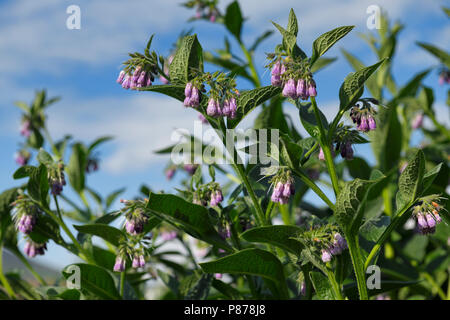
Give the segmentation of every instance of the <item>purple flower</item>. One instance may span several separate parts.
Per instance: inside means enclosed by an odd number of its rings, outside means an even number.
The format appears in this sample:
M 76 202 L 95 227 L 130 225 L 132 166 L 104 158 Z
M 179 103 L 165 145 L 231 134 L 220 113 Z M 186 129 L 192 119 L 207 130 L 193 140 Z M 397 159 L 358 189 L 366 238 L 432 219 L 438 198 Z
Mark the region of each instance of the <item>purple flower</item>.
M 333 245 L 329 248 L 329 251 L 333 256 L 338 255 L 342 253 L 342 249 L 339 246 Z
M 24 250 L 27 256 L 31 258 L 35 257 L 37 255 L 44 255 L 47 248 L 46 243 L 41 244 L 39 243 L 34 242 L 30 240 L 25 244 Z
M 281 86 L 282 83 L 280 75 L 272 75 L 271 78 L 271 85 L 274 86 L 278 87 Z
M 186 171 L 191 175 L 193 175 L 195 172 L 198 166 L 199 165 L 193 164 L 185 164 L 183 167 L 185 171 Z
M 31 155 L 28 151 L 24 150 L 21 150 L 15 153 L 15 160 L 18 165 L 23 166 L 27 164 L 31 156 Z
M 271 84 L 274 86 L 281 86 L 281 71 L 282 67 L 280 61 L 277 61 L 272 68 L 271 75 Z
M 36 223 L 36 219 L 34 215 L 29 215 L 25 214 L 23 215 L 22 215 L 18 223 L 18 229 L 19 231 L 25 233 L 23 234 L 28 234 L 32 232 L 33 228 L 34 227 Z
M 139 256 L 134 256 L 132 262 L 132 267 L 137 269 L 138 268 L 140 267 L 140 263 Z
M 112 269 L 116 272 L 121 272 L 125 271 L 126 261 L 123 257 L 119 256 L 117 256 L 115 262 L 114 269 Z
M 282 93 L 284 97 L 289 97 L 292 99 L 297 99 L 296 86 L 295 80 L 291 78 L 287 82 L 284 86 Z
M 314 97 L 317 95 L 316 86 L 315 82 L 313 81 L 315 80 L 310 80 L 308 87 L 308 92 L 309 96 Z
M 417 129 L 421 127 L 422 127 L 424 117 L 423 113 L 420 113 L 416 115 L 412 122 L 412 127 L 413 129 Z
M 146 263 L 145 261 L 145 257 L 142 255 L 141 254 L 139 258 L 140 266 L 140 267 L 144 267 Z
M 324 263 L 330 262 L 332 257 L 331 253 L 327 250 L 323 249 L 321 253 L 321 258 Z
M 28 138 L 31 134 L 31 122 L 27 119 L 23 121 L 20 128 L 20 134 L 25 137 Z
M 229 228 L 227 227 L 220 227 L 218 232 L 220 237 L 224 240 L 231 237 L 231 233 Z
M 129 89 L 131 84 L 131 77 L 127 74 L 125 77 L 124 81 L 122 83 L 122 87 L 125 89 Z
M 214 23 L 216 21 L 216 17 L 217 17 L 215 12 L 214 12 L 212 13 L 211 13 L 209 18 L 210 22 Z
M 119 75 L 116 81 L 117 83 L 121 84 L 125 76 L 125 72 L 123 71 L 124 70 L 120 71 Z
M 229 118 L 234 119 L 236 115 L 237 107 L 237 103 L 235 98 L 233 97 L 232 97 L 229 102 L 230 115 L 229 113 L 228 117 L 231 117 Z
M 367 120 L 368 118 L 368 122 L 369 130 L 375 130 L 377 126 L 376 127 L 376 122 L 373 116 L 372 115 L 368 115 Z
M 217 105 L 219 105 L 217 101 L 212 98 L 211 97 L 208 103 L 207 109 L 206 111 L 208 116 L 215 117 L 217 117 L 219 114 L 219 110 L 218 112 L 219 106 Z
M 220 273 L 215 273 L 215 275 L 214 275 L 216 279 L 222 279 L 222 274 Z
M 176 171 L 176 168 L 172 168 L 174 167 L 170 168 L 166 171 L 166 178 L 169 180 L 171 180 L 173 177 Z
M 127 232 L 131 235 L 136 235 L 142 233 L 144 230 L 144 225 L 146 221 L 143 217 L 142 218 L 126 220 L 125 224 L 125 228 Z
M 186 84 L 184 94 L 185 92 L 185 97 L 188 98 L 190 98 L 192 93 L 192 82 L 191 84 L 190 82 Z
M 426 220 L 428 225 L 428 228 L 433 229 L 434 229 L 436 225 L 436 221 L 432 214 L 430 213 L 429 212 L 426 216 Z
M 199 105 L 200 99 L 199 92 L 198 88 L 194 87 L 193 86 L 189 104 L 190 107 L 197 107 Z
M 359 130 L 365 132 L 369 131 L 369 125 L 366 117 L 365 116 L 361 116 L 360 122 L 361 121 L 358 127 L 356 128 Z
M 340 233 L 336 233 L 334 236 L 334 245 L 336 245 L 340 247 L 343 250 L 347 249 L 347 243 L 345 239 Z
M 222 202 L 223 200 L 223 196 L 221 190 L 217 190 L 212 192 L 210 203 L 211 206 L 216 206 Z
M 320 147 L 319 153 L 318 156 L 319 160 L 320 160 L 324 161 L 325 159 L 324 152 L 322 148 Z
M 353 152 L 352 145 L 350 141 L 346 141 L 342 146 L 341 144 L 341 156 L 347 160 L 352 160 L 353 158 Z
M 303 100 L 309 99 L 308 98 L 309 94 L 306 88 L 306 83 L 304 79 L 299 79 L 297 82 L 296 91 L 296 95 L 302 99 Z
M 63 186 L 67 185 L 66 184 L 65 178 L 62 172 L 60 172 L 60 177 L 51 177 L 49 183 L 50 181 L 51 190 L 51 194 L 57 196 L 55 195 L 60 195 L 63 190 Z
M 198 118 L 203 124 L 207 124 L 208 122 L 204 115 L 200 113 L 198 116 Z

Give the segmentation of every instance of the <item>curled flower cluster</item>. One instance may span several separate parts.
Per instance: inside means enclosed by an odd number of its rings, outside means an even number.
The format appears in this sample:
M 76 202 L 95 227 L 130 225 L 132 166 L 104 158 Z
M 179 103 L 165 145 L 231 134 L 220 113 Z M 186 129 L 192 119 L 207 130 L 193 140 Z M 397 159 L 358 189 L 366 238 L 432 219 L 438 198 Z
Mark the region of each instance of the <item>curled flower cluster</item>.
M 322 249 L 321 254 L 321 258 L 324 263 L 330 262 L 333 256 L 335 256 L 341 254 L 343 250 L 347 249 L 347 243 L 345 239 L 341 234 L 336 232 L 333 236 L 332 242 L 331 242 L 327 248 Z
M 204 206 L 210 205 L 211 207 L 218 206 L 223 200 L 223 196 L 222 192 L 218 183 L 212 182 L 206 185 L 199 187 L 194 194 L 193 201 L 196 204 Z
M 35 257 L 37 255 L 44 255 L 47 248 L 46 243 L 37 243 L 31 240 L 28 240 L 25 245 L 24 250 L 27 256 L 31 258 Z
M 120 255 L 119 254 L 116 258 L 113 270 L 116 272 L 121 272 L 125 271 L 126 265 L 126 258 Z
M 211 22 L 214 23 L 220 15 L 220 13 L 216 6 L 214 4 L 206 2 L 207 1 L 196 0 L 198 1 L 190 1 L 184 5 L 192 8 L 196 7 L 195 19 L 207 19 Z
M 186 84 L 185 89 L 185 95 L 184 106 L 188 107 L 192 107 L 195 108 L 199 106 L 200 100 L 200 93 L 199 89 L 190 82 Z
M 350 112 L 350 116 L 352 120 L 357 126 L 357 130 L 364 132 L 369 132 L 367 131 L 375 130 L 377 126 L 376 123 L 374 116 L 376 114 L 372 107 L 368 108 L 365 107 L 361 109 L 357 106 L 353 106 Z
M 281 204 L 287 204 L 291 196 L 295 194 L 294 180 L 291 176 L 290 171 L 286 171 L 278 175 L 272 180 L 272 184 L 274 187 L 271 197 L 272 202 L 277 202 Z
M 121 203 L 125 203 L 125 207 L 120 211 L 125 212 L 126 219 L 125 224 L 125 230 L 131 235 L 135 236 L 144 232 L 144 226 L 148 221 L 148 217 L 144 210 L 139 206 L 140 202 L 135 201 L 123 200 L 122 198 Z
M 336 146 L 336 150 L 340 150 L 341 157 L 347 160 L 352 160 L 354 152 L 353 153 L 352 142 L 349 140 L 346 141 L 341 143 L 338 143 Z
M 15 153 L 15 160 L 18 165 L 23 166 L 27 164 L 31 157 L 31 156 L 30 152 L 24 149 L 23 149 Z
M 440 223 L 442 219 L 439 214 L 440 208 L 439 204 L 433 201 L 432 200 L 430 204 L 428 201 L 423 201 L 422 204 L 415 206 L 413 210 L 415 218 L 416 218 L 419 232 L 424 235 L 431 234 L 435 232 L 436 225 Z
M 135 254 L 133 257 L 132 263 L 132 267 L 138 269 L 136 268 L 144 267 L 146 263 L 145 260 L 145 258 L 143 254 Z
M 206 111 L 209 116 L 216 118 L 223 116 L 233 119 L 235 118 L 237 109 L 237 104 L 236 100 L 233 96 L 232 98 L 224 100 L 222 104 L 218 99 L 211 98 L 208 102 L 208 106 Z
M 66 184 L 66 182 L 65 177 L 63 172 L 64 166 L 62 163 L 59 163 L 56 168 L 51 168 L 48 173 L 48 177 L 52 195 L 60 195 L 63 190 L 63 188 Z
M 98 165 L 98 159 L 94 158 L 89 158 L 87 162 L 87 164 L 85 170 L 88 173 L 94 172 L 98 170 L 99 166 Z
M 152 85 L 152 81 L 154 81 L 154 77 L 150 67 L 137 66 L 132 74 L 128 73 L 123 70 L 120 72 L 118 77 L 116 81 L 117 83 L 121 84 L 124 89 L 129 89 L 136 90 L 137 88 L 148 87 Z
M 183 168 L 188 174 L 193 175 L 197 169 L 198 168 L 198 164 L 185 164 L 183 167 Z
M 271 72 L 271 84 L 274 86 L 283 87 L 282 93 L 284 97 L 288 97 L 295 100 L 298 99 L 306 100 L 310 97 L 315 97 L 317 94 L 315 81 L 312 78 L 310 73 L 300 75 L 296 75 L 292 72 L 287 75 L 287 69 L 284 63 L 283 65 L 279 59 L 273 66 Z M 286 78 L 284 82 L 282 78 Z
M 37 219 L 40 213 L 39 208 L 34 204 L 30 202 L 28 198 L 23 195 L 19 195 L 16 200 L 12 204 L 17 212 L 15 217 L 17 229 L 21 232 L 25 234 L 30 234 L 33 230 L 34 226 L 36 225 Z

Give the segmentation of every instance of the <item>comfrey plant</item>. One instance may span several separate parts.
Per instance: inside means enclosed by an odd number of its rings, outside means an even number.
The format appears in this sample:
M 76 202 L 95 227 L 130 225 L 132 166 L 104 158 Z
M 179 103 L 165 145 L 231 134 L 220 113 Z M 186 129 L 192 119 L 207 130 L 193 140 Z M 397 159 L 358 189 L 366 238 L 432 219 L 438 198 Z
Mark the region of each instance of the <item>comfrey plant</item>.
M 291 9 L 286 28 L 273 22 L 280 43 L 267 53 L 266 78 L 260 78 L 254 56 L 261 43 L 274 32 L 264 32 L 251 46 L 244 43 L 242 33 L 245 23 L 238 1 L 232 1 L 222 13 L 218 8 L 218 1 L 194 1 L 183 4 L 195 10 L 193 21 L 201 19 L 224 26 L 234 40 L 225 40 L 224 49 L 204 51 L 196 35 L 183 34 L 167 56 L 151 51 L 152 35 L 143 53 L 131 53 L 117 79 L 122 88 L 135 90 L 141 94 L 160 93 L 177 100 L 180 108 L 186 108 L 216 132 L 230 154 L 228 165 L 203 161 L 197 150 L 189 149 L 186 163 L 169 162 L 164 172 L 167 179 L 180 178 L 181 184 L 173 193 L 157 192 L 144 184 L 135 198 L 117 203 L 123 188 L 103 197 L 88 184 L 89 176 L 100 169 L 98 147 L 111 138 L 102 137 L 87 145 L 68 137 L 53 141 L 46 127 L 46 108 L 58 99 L 47 99 L 45 91 L 38 92 L 32 104 L 17 103 L 23 112 L 20 133 L 24 140 L 15 156 L 19 167 L 12 177 L 25 182 L 0 194 L 0 250 L 6 248 L 19 257 L 40 283 L 41 287 L 35 290 L 17 275 L 3 274 L 0 261 L 0 298 L 73 299 L 144 299 L 150 282 L 160 279 L 166 287 L 162 299 L 447 299 L 449 238 L 448 198 L 450 131 L 435 117 L 433 89 L 421 83 L 432 69 L 420 72 L 404 84 L 397 84 L 392 73 L 395 50 L 402 24 L 391 25 L 384 14 L 377 32 L 366 37 L 378 61 L 368 66 L 343 48 L 343 56 L 355 70 L 344 78 L 338 93 L 339 105 L 335 116 L 328 120 L 321 109 L 321 79 L 316 73 L 337 59 L 324 56 L 331 47 L 352 30 L 352 26 L 339 27 L 323 34 L 310 45 L 298 43 L 299 27 L 295 13 Z M 50 283 L 35 271 L 23 254 L 34 257 L 52 249 L 51 245 L 59 245 L 83 260 L 62 270 L 63 277 L 69 280 L 75 267 L 80 271 L 80 288 L 68 289 L 61 283 Z M 251 153 L 252 145 L 241 148 L 227 144 L 227 134 L 252 112 L 257 114 L 253 129 L 278 129 L 279 145 L 257 140 L 256 147 L 269 157 L 277 159 L 276 164 L 243 163 L 242 153 Z M 449 54 L 429 44 L 418 44 L 443 62 L 437 70 L 442 86 L 448 85 Z M 375 290 L 368 282 L 373 265 L 382 269 Z M 372 146 L 373 162 L 361 157 L 364 144 Z M 425 139 L 418 149 L 412 132 L 421 132 Z M 288 107 L 299 112 L 297 121 L 283 113 Z M 156 152 L 169 155 L 176 145 Z M 296 124 L 303 126 L 308 136 L 299 134 Z M 237 43 L 241 53 L 231 49 Z M 249 83 L 252 87 L 241 88 L 242 83 Z M 121 210 L 111 210 L 117 204 Z M 210 147 L 202 144 L 201 151 Z

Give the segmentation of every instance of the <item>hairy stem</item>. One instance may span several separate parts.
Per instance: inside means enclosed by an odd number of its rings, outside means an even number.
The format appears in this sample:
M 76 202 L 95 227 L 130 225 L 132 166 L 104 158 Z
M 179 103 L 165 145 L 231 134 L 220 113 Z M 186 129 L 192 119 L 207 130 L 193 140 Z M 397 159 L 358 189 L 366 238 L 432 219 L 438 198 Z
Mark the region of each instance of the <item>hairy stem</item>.
M 298 170 L 293 170 L 294 173 L 312 190 L 331 208 L 334 212 L 335 209 L 335 205 L 331 201 L 323 192 L 307 175 L 302 172 Z
M 126 275 L 125 271 L 122 271 L 120 275 L 120 295 L 123 299 L 124 295 L 125 279 L 125 275 Z
M 330 140 L 327 136 L 323 127 L 318 107 L 316 102 L 315 97 L 311 97 L 312 107 L 313 105 L 314 112 L 319 129 L 320 133 L 320 138 L 321 146 L 325 156 L 326 165 L 332 182 L 333 189 L 336 196 L 339 192 L 339 186 L 338 179 L 333 160 L 330 147 Z
M 257 87 L 261 87 L 261 83 L 258 74 L 254 65 L 253 59 L 251 54 L 247 49 L 243 43 L 239 40 L 238 41 L 243 52 L 247 60 L 251 73 L 253 80 L 253 84 Z
M 364 266 L 363 259 L 359 245 L 358 235 L 352 235 L 347 233 L 346 238 L 355 274 L 357 282 L 358 292 L 359 292 L 360 300 L 368 300 L 368 294 L 366 285 L 365 272 Z

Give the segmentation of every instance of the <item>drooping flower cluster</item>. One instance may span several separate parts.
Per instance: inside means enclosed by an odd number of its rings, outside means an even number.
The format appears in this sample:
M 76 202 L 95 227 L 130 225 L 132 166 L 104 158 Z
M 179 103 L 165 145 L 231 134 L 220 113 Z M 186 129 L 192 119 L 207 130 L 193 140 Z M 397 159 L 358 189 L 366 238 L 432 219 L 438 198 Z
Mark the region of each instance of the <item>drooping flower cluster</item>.
M 218 231 L 220 237 L 224 240 L 225 240 L 231 237 L 231 231 L 229 226 L 225 223 L 223 223 L 223 224 L 219 226 Z
M 177 232 L 173 230 L 171 231 L 165 231 L 161 232 L 161 236 L 162 240 L 167 241 L 169 241 L 175 239 L 177 236 Z
M 35 257 L 37 255 L 44 255 L 47 248 L 46 243 L 37 243 L 31 240 L 28 240 L 25 245 L 24 248 L 24 250 L 27 256 L 31 258 Z
M 168 75 L 169 73 L 169 67 L 173 60 L 174 56 L 172 53 L 165 62 L 163 70 L 165 75 Z M 162 75 L 161 74 L 159 78 L 162 83 L 167 85 L 168 84 L 170 83 L 168 79 L 164 76 Z
M 31 157 L 31 153 L 25 149 L 22 149 L 15 153 L 15 160 L 18 165 L 23 166 L 27 164 Z
M 273 187 L 273 191 L 271 197 L 271 202 L 276 202 L 282 204 L 287 204 L 291 196 L 295 194 L 294 178 L 293 180 L 290 170 L 280 170 L 280 172 L 272 178 L 271 182 Z
M 184 106 L 187 107 L 191 107 L 195 108 L 199 106 L 200 100 L 200 92 L 198 87 L 194 85 L 190 82 L 188 82 L 185 87 L 185 95 Z
M 37 206 L 28 199 L 25 195 L 21 194 L 17 198 L 12 204 L 14 206 L 16 213 L 15 218 L 17 229 L 21 232 L 25 234 L 30 234 L 33 230 L 34 227 L 41 212 Z
M 436 225 L 440 223 L 442 219 L 439 214 L 441 208 L 437 202 L 433 201 L 428 201 L 426 200 L 413 208 L 413 213 L 417 221 L 418 230 L 421 234 L 425 235 L 427 234 L 431 234 L 435 232 Z
M 56 166 L 48 168 L 48 176 L 51 192 L 51 194 L 55 196 L 60 195 L 63 190 L 63 188 L 66 184 L 66 182 L 63 170 L 64 170 L 64 164 L 59 162 Z
M 125 224 L 125 229 L 128 234 L 135 236 L 143 233 L 145 225 L 148 221 L 148 216 L 145 212 L 143 208 L 144 204 L 141 200 L 132 201 L 128 200 L 123 200 L 123 199 L 119 201 L 126 206 L 120 210 L 125 214 L 126 219 Z
M 115 263 L 113 269 L 116 272 L 121 272 L 125 271 L 126 265 L 126 257 L 119 255 L 116 258 Z
M 88 159 L 85 170 L 88 174 L 89 173 L 97 171 L 99 167 L 98 163 L 98 159 L 92 157 Z
M 198 164 L 185 164 L 183 167 L 183 168 L 188 174 L 193 175 L 197 169 L 198 168 Z
M 357 126 L 357 130 L 364 132 L 369 132 L 367 131 L 375 130 L 377 126 L 376 121 L 374 117 L 376 113 L 375 109 L 369 104 L 369 101 L 378 104 L 374 99 L 366 99 L 361 101 L 360 102 L 364 105 L 360 108 L 358 105 L 353 106 L 350 112 L 350 116 L 352 120 Z
M 218 206 L 223 200 L 223 196 L 222 192 L 218 183 L 213 182 L 206 185 L 199 187 L 194 194 L 193 198 L 193 202 L 198 205 L 207 206 L 209 202 L 210 207 Z
M 209 21 L 214 23 L 218 17 L 222 16 L 221 15 L 214 1 L 200 0 L 191 0 L 183 4 L 185 6 L 189 8 L 193 8 L 197 9 L 195 14 L 194 19 L 208 19 Z
M 235 118 L 237 109 L 237 103 L 235 98 L 231 97 L 230 99 L 227 99 L 223 101 L 223 103 L 219 100 L 212 98 L 209 99 L 207 109 L 206 111 L 209 116 L 216 118 L 223 116 L 233 119 Z
M 135 67 L 133 72 L 129 71 L 128 72 L 124 71 L 125 70 L 120 71 L 119 75 L 116 81 L 117 83 L 121 84 L 124 89 L 130 89 L 135 90 L 138 88 L 148 87 L 151 86 L 153 81 L 154 81 L 154 77 L 153 73 L 155 72 L 151 66 L 144 66 L 140 65 Z
M 283 88 L 282 92 L 283 96 L 288 97 L 294 100 L 299 99 L 306 100 L 310 97 L 315 97 L 317 94 L 315 81 L 312 78 L 310 71 L 305 71 L 305 68 L 302 64 L 299 68 L 297 64 L 290 63 L 286 63 L 286 58 L 284 62 L 280 59 L 273 64 L 271 72 L 271 85 Z
M 324 263 L 330 262 L 333 256 L 335 256 L 341 254 L 343 250 L 347 249 L 347 243 L 345 239 L 340 233 L 336 232 L 333 236 L 332 241 L 329 242 L 327 247 L 323 248 L 321 252 L 321 258 Z
M 336 151 L 339 151 L 342 157 L 343 158 L 347 160 L 352 160 L 354 152 L 353 151 L 351 138 L 341 142 L 337 142 L 336 145 Z

